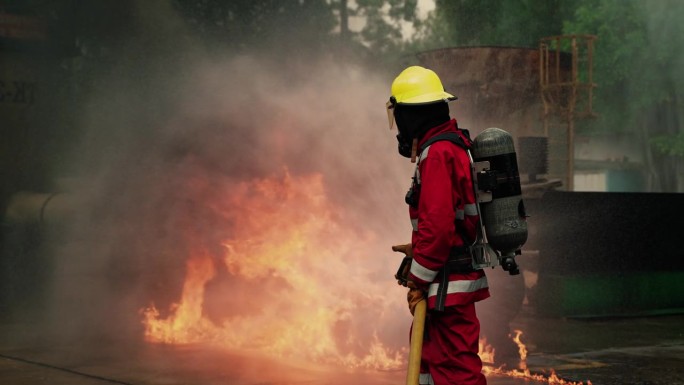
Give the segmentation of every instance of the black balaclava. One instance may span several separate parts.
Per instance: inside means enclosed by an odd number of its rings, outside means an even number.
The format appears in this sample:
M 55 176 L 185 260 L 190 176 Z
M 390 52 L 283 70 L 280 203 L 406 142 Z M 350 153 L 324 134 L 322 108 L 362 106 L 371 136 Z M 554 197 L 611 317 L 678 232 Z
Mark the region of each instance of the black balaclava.
M 447 102 L 440 101 L 435 103 L 414 105 L 404 104 L 397 104 L 394 108 L 394 114 L 395 120 L 398 130 L 397 141 L 398 139 L 398 151 L 403 157 L 411 158 L 412 144 L 414 139 L 420 140 L 427 130 L 442 124 L 450 120 L 449 109 Z

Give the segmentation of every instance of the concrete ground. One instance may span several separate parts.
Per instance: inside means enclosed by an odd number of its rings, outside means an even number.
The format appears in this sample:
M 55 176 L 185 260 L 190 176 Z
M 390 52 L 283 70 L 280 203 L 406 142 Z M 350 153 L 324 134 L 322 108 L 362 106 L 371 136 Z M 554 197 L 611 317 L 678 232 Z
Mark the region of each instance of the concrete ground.
M 232 384 L 256 385 L 319 384 L 337 385 L 356 383 L 384 385 L 405 383 L 404 370 L 388 371 L 352 371 L 294 362 L 285 362 L 254 357 L 248 352 L 232 353 L 191 346 L 179 347 L 142 344 L 122 347 L 115 341 L 95 341 L 67 346 L 55 344 L 39 338 L 30 339 L 30 331 L 18 325 L 0 325 L 0 384 L 17 385 L 39 384 L 62 385 L 93 385 L 114 384 L 159 385 L 195 384 L 199 385 Z M 529 350 L 527 365 L 533 372 L 540 373 L 554 369 L 560 378 L 595 385 L 630 384 L 639 385 L 684 384 L 684 314 L 643 318 L 584 320 L 534 317 L 527 309 L 514 320 L 514 327 L 525 331 L 521 338 Z M 489 374 L 487 379 L 490 385 L 534 384 L 544 382 L 514 378 L 506 375 Z M 27 333 L 18 339 L 17 333 Z

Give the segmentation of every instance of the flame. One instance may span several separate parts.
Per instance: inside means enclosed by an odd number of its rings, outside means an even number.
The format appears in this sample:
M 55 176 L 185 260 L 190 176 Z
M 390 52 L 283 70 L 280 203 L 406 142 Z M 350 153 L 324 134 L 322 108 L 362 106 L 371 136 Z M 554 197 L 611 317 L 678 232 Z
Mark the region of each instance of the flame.
M 591 381 L 583 382 L 568 381 L 559 377 L 552 368 L 549 374 L 532 373 L 527 366 L 526 360 L 528 352 L 526 345 L 522 342 L 521 337 L 523 333 L 521 330 L 514 330 L 515 335 L 510 338 L 518 345 L 520 360 L 520 369 L 514 369 L 510 370 L 506 369 L 502 366 L 498 367 L 490 366 L 483 366 L 483 373 L 490 374 L 533 380 L 550 384 L 569 385 L 592 385 Z M 480 356 L 483 357 L 483 351 L 491 351 L 491 361 L 482 360 L 485 363 L 493 364 L 494 360 L 494 349 L 490 346 L 486 344 L 486 339 L 480 338 Z
M 348 231 L 350 226 L 344 225 L 327 198 L 322 174 L 292 176 L 286 169 L 281 177 L 274 177 L 233 184 L 219 185 L 224 189 L 223 200 L 205 202 L 223 220 L 222 236 L 215 246 L 198 240 L 189 243 L 195 247 L 186 262 L 186 273 L 180 300 L 167 309 L 165 317 L 153 304 L 141 310 L 145 341 L 152 343 L 175 344 L 210 344 L 224 348 L 254 351 L 268 355 L 344 366 L 348 368 L 366 368 L 386 370 L 404 368 L 406 361 L 405 339 L 398 342 L 403 347 L 389 348 L 380 334 L 384 325 L 378 319 L 385 317 L 389 306 L 385 295 L 388 282 L 368 279 L 372 272 L 355 256 L 360 248 L 368 248 L 373 236 Z M 479 340 L 479 354 L 484 364 L 483 371 L 486 375 L 500 375 L 534 380 L 551 384 L 582 385 L 586 383 L 569 381 L 559 378 L 552 369 L 549 375 L 531 373 L 526 364 L 528 351 L 521 339 L 522 331 L 516 330 L 512 338 L 519 347 L 520 369 L 509 370 L 502 367 L 495 368 L 495 350 L 484 337 Z M 209 291 L 218 280 L 221 284 L 220 290 Z M 218 307 L 223 310 L 212 318 L 209 314 Z M 362 314 L 371 322 L 355 321 Z
M 164 320 L 160 319 L 159 311 L 153 305 L 149 308 L 143 310 L 144 323 L 146 326 L 145 337 L 149 342 L 178 343 L 185 343 L 198 342 L 207 337 L 205 333 L 211 329 L 211 324 L 201 316 L 204 297 L 204 284 L 214 276 L 214 269 L 211 260 L 204 255 L 187 261 L 187 278 L 184 284 L 181 303 L 172 305 L 171 312 L 173 316 Z
M 479 350 L 478 354 L 483 364 L 494 365 L 495 359 L 495 350 L 492 345 L 488 343 L 486 337 L 479 337 Z
M 208 343 L 231 349 L 250 350 L 271 355 L 346 366 L 352 368 L 394 369 L 401 367 L 405 359 L 405 349 L 385 347 L 378 335 L 382 325 L 354 325 L 354 319 L 361 313 L 374 313 L 378 319 L 384 310 L 382 294 L 388 282 L 375 282 L 367 277 L 371 273 L 355 255 L 370 241 L 370 236 L 350 232 L 350 226 L 343 226 L 326 196 L 322 174 L 294 177 L 285 169 L 284 176 L 249 181 L 226 187 L 225 198 L 219 202 L 205 202 L 223 219 L 226 226 L 225 235 L 219 245 L 204 245 L 188 257 L 186 276 L 180 301 L 170 307 L 165 319 L 153 304 L 142 311 L 146 342 L 171 344 Z M 218 285 L 221 289 L 208 293 L 210 285 Z
M 515 334 L 512 339 L 518 347 L 518 349 L 520 360 L 519 368 L 523 371 L 528 371 L 526 360 L 527 358 L 527 349 L 524 343 L 523 344 L 520 337 L 524 333 L 520 330 L 515 330 L 514 332 Z

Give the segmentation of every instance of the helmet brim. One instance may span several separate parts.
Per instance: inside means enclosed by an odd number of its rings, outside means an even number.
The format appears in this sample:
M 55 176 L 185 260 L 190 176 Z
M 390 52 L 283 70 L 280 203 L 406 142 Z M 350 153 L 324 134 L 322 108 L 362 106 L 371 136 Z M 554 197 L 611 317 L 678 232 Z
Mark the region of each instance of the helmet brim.
M 442 101 L 447 102 L 452 101 L 457 99 L 457 97 L 451 94 L 444 91 L 440 91 L 442 92 L 429 93 L 405 99 L 397 103 L 402 104 L 426 104 L 438 102 Z

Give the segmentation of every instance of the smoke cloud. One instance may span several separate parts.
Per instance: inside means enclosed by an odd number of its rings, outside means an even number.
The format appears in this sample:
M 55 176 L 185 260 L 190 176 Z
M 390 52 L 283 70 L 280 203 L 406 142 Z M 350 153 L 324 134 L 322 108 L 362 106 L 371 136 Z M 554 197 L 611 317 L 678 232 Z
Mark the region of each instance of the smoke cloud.
M 145 331 L 143 310 L 154 306 L 161 320 L 175 316 L 194 258 L 205 255 L 212 266 L 201 292 L 204 307 L 200 315 L 211 324 L 215 335 L 191 341 L 215 343 L 217 338 L 234 338 L 224 345 L 239 351 L 249 345 L 259 353 L 289 354 L 292 359 L 319 359 L 323 362 L 341 366 L 384 367 L 374 359 L 397 360 L 406 345 L 410 320 L 401 291 L 392 278 L 401 257 L 391 254 L 390 245 L 409 241 L 410 230 L 403 198 L 413 167 L 396 153 L 394 134 L 388 131 L 384 107 L 392 74 L 374 72 L 355 62 L 340 62 L 325 56 L 291 60 L 258 54 L 207 56 L 183 33 L 168 50 L 169 41 L 150 51 L 150 42 L 135 41 L 121 49 L 121 62 L 98 81 L 81 120 L 85 136 L 71 159 L 80 176 L 71 191 L 79 198 L 78 215 L 57 238 L 53 252 L 56 266 L 46 329 L 61 341 L 111 340 L 142 344 Z M 270 345 L 271 329 L 291 322 L 292 329 L 305 328 L 308 320 L 316 322 L 333 341 L 319 353 Z M 283 250 L 293 232 L 303 237 L 294 250 Z M 267 220 L 258 227 L 250 227 L 260 214 Z M 338 360 L 326 360 L 325 355 L 335 355 Z M 307 343 L 305 332 L 298 338 Z

